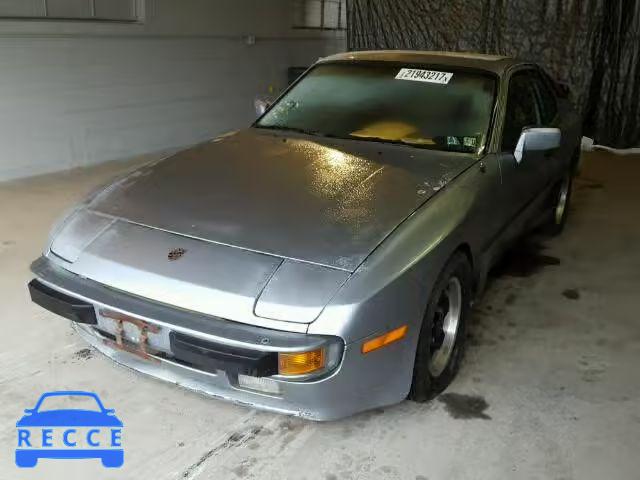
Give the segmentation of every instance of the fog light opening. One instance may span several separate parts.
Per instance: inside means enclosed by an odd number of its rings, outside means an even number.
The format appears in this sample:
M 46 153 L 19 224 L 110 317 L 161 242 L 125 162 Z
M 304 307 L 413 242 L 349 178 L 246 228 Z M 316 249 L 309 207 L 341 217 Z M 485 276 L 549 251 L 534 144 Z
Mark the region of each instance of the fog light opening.
M 278 395 L 281 393 L 279 384 L 275 380 L 263 377 L 256 377 L 240 374 L 239 373 L 237 378 L 239 387 L 246 389 L 269 394 Z

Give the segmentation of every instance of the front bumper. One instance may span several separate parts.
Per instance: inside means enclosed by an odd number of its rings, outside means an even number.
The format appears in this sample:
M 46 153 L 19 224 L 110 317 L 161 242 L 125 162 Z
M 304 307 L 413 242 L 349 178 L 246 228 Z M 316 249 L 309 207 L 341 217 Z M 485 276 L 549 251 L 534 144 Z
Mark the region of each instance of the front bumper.
M 257 408 L 319 420 L 331 420 L 347 416 L 360 411 L 396 403 L 404 398 L 407 392 L 401 392 L 389 387 L 384 380 L 396 377 L 399 344 L 365 356 L 360 353 L 360 342 L 344 345 L 341 362 L 334 370 L 319 378 L 295 381 L 267 375 L 267 370 L 255 372 L 258 377 L 264 376 L 277 386 L 277 392 L 263 392 L 240 386 L 238 376 L 242 372 L 235 368 L 220 369 L 195 367 L 172 357 L 171 352 L 151 352 L 143 356 L 115 345 L 112 337 L 100 329 L 100 313 L 105 309 L 139 319 L 147 325 L 156 327 L 167 336 L 178 334 L 234 349 L 255 352 L 259 358 L 278 352 L 291 352 L 312 350 L 328 340 L 323 336 L 275 330 L 234 322 L 179 309 L 114 290 L 69 272 L 43 256 L 31 265 L 38 287 L 42 285 L 58 301 L 50 302 L 33 300 L 45 308 L 70 319 L 81 336 L 98 350 L 123 365 L 144 373 L 214 397 Z M 94 307 L 95 319 L 87 314 L 86 303 Z M 158 349 L 162 349 L 162 339 L 159 333 L 155 339 Z M 78 308 L 83 313 L 77 316 Z

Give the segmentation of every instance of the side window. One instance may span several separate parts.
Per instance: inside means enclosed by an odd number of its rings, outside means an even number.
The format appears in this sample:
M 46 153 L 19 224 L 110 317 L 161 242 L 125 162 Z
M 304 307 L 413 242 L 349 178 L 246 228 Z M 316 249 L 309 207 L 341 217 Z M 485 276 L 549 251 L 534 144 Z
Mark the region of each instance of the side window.
M 556 116 L 558 108 L 556 97 L 547 80 L 539 72 L 535 77 L 536 84 L 541 102 L 542 116 L 542 125 L 548 126 L 552 124 Z
M 523 71 L 515 74 L 511 77 L 509 85 L 504 127 L 503 129 L 502 148 L 503 151 L 514 151 L 516 144 L 524 127 L 538 126 L 541 124 L 536 95 L 535 86 L 533 82 L 532 71 Z

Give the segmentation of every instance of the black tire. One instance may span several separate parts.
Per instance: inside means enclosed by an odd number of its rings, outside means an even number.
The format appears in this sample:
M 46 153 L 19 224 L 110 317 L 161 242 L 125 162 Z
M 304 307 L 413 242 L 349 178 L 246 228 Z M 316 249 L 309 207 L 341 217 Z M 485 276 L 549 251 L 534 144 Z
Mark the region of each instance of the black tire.
M 473 274 L 469 261 L 463 253 L 458 252 L 451 257 L 443 269 L 431 293 L 423 321 L 415 359 L 412 386 L 408 398 L 418 402 L 424 402 L 433 398 L 446 389 L 455 377 L 459 369 L 464 354 L 466 335 L 466 327 L 469 316 L 472 296 Z M 457 331 L 451 352 L 445 367 L 439 373 L 434 375 L 432 362 L 434 355 L 438 350 L 435 345 L 434 321 L 438 321 L 436 315 L 443 315 L 439 309 L 443 295 L 455 280 L 451 280 L 456 278 L 459 283 L 461 296 Z
M 573 171 L 569 171 L 554 189 L 551 201 L 552 207 L 549 217 L 543 231 L 551 236 L 559 235 L 563 230 L 566 223 L 570 208 L 573 180 Z

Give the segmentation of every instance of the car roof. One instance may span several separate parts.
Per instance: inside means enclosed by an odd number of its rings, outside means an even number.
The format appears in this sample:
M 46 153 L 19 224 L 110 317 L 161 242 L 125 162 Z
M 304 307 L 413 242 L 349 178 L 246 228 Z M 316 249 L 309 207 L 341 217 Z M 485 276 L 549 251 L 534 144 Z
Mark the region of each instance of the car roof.
M 370 61 L 393 62 L 405 62 L 409 64 L 414 64 L 418 63 L 457 66 L 489 71 L 501 75 L 509 67 L 525 63 L 512 57 L 466 52 L 452 52 L 405 50 L 377 50 L 373 51 L 359 51 L 339 53 L 320 59 L 318 63 L 343 61 L 347 62 Z

